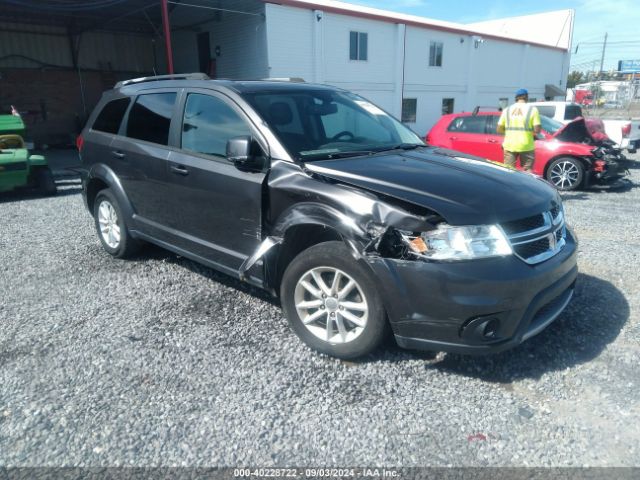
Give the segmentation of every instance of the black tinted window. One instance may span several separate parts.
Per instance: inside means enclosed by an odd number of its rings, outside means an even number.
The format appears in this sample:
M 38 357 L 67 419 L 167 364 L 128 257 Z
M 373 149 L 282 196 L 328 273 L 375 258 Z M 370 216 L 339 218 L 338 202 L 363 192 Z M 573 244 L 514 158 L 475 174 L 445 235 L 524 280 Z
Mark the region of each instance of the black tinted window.
M 567 120 L 572 120 L 578 117 L 582 116 L 582 111 L 580 106 L 574 105 L 567 105 L 565 111 L 565 115 L 564 119 Z
M 208 95 L 190 94 L 187 99 L 182 129 L 182 148 L 191 151 L 217 156 L 226 157 L 226 141 L 234 137 L 252 135 L 249 126 L 230 106 L 220 99 Z
M 127 108 L 128 108 L 130 102 L 130 98 L 123 98 L 115 100 L 109 102 L 105 105 L 93 124 L 92 129 L 104 132 L 115 134 L 117 133 Z
M 176 93 L 157 93 L 140 95 L 133 106 L 128 118 L 127 131 L 127 136 L 133 138 L 147 141 L 163 145 L 167 144 L 168 140 L 170 124 L 173 108 L 176 98 Z
M 467 133 L 485 133 L 486 116 L 468 116 L 455 118 L 449 126 L 448 131 L 462 132 Z

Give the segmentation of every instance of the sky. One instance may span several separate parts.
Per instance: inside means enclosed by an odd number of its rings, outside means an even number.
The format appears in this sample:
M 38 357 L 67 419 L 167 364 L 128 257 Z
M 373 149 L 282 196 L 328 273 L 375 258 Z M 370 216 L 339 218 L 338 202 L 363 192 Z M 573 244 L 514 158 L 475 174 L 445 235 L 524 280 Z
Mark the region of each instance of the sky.
M 629 59 L 640 59 L 640 0 L 446 0 L 344 0 L 351 3 L 460 23 L 467 23 L 565 9 L 574 9 L 576 13 L 575 18 L 572 54 L 572 67 L 581 70 L 590 70 L 595 64 L 598 69 L 604 36 L 608 32 L 608 43 L 605 53 L 604 69 L 608 70 L 617 67 L 618 60 Z M 577 45 L 578 51 L 574 53 Z

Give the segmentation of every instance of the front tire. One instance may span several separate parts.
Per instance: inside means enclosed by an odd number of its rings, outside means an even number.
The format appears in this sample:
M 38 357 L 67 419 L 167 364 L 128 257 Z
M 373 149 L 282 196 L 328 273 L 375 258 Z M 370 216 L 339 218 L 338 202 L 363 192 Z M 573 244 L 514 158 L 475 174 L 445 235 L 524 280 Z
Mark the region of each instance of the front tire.
M 129 231 L 125 222 L 121 207 L 110 189 L 106 189 L 99 192 L 94 202 L 94 217 L 97 233 L 103 247 L 107 253 L 117 258 L 126 258 L 135 254 L 139 249 L 140 243 L 130 235 Z
M 386 314 L 376 288 L 373 276 L 365 266 L 355 261 L 350 252 L 343 242 L 333 241 L 313 246 L 299 254 L 289 265 L 284 274 L 281 286 L 282 306 L 290 326 L 303 342 L 316 351 L 342 359 L 351 359 L 364 356 L 375 350 L 383 340 L 387 329 Z
M 546 175 L 546 179 L 560 191 L 569 191 L 577 189 L 583 184 L 585 172 L 583 164 L 577 159 L 569 157 L 562 157 L 553 161 L 548 167 Z

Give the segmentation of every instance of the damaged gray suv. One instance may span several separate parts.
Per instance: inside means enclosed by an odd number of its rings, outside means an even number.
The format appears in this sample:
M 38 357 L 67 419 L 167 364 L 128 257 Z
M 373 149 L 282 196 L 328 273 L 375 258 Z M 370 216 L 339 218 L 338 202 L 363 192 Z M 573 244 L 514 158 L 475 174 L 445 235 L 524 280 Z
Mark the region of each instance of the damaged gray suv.
M 418 136 L 375 105 L 350 92 L 326 86 L 278 81 L 217 81 L 195 74 L 136 79 L 123 82 L 104 94 L 78 141 L 84 169 L 82 181 L 85 201 L 104 249 L 115 258 L 128 257 L 147 241 L 278 295 L 291 328 L 312 349 L 341 358 L 355 358 L 373 351 L 390 332 L 401 347 L 465 353 L 491 353 L 513 347 L 544 329 L 559 315 L 571 299 L 577 274 L 576 239 L 566 225 L 562 203 L 557 191 L 543 180 L 473 157 L 425 145 Z

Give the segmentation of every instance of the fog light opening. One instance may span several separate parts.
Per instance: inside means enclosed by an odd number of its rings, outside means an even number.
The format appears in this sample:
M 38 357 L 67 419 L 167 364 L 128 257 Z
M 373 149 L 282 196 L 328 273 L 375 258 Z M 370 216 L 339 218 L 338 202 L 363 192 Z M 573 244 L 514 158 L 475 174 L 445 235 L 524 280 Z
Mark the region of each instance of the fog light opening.
M 500 323 L 498 319 L 494 318 L 486 322 L 485 326 L 483 330 L 483 336 L 488 339 L 492 339 L 497 337 L 499 327 Z

